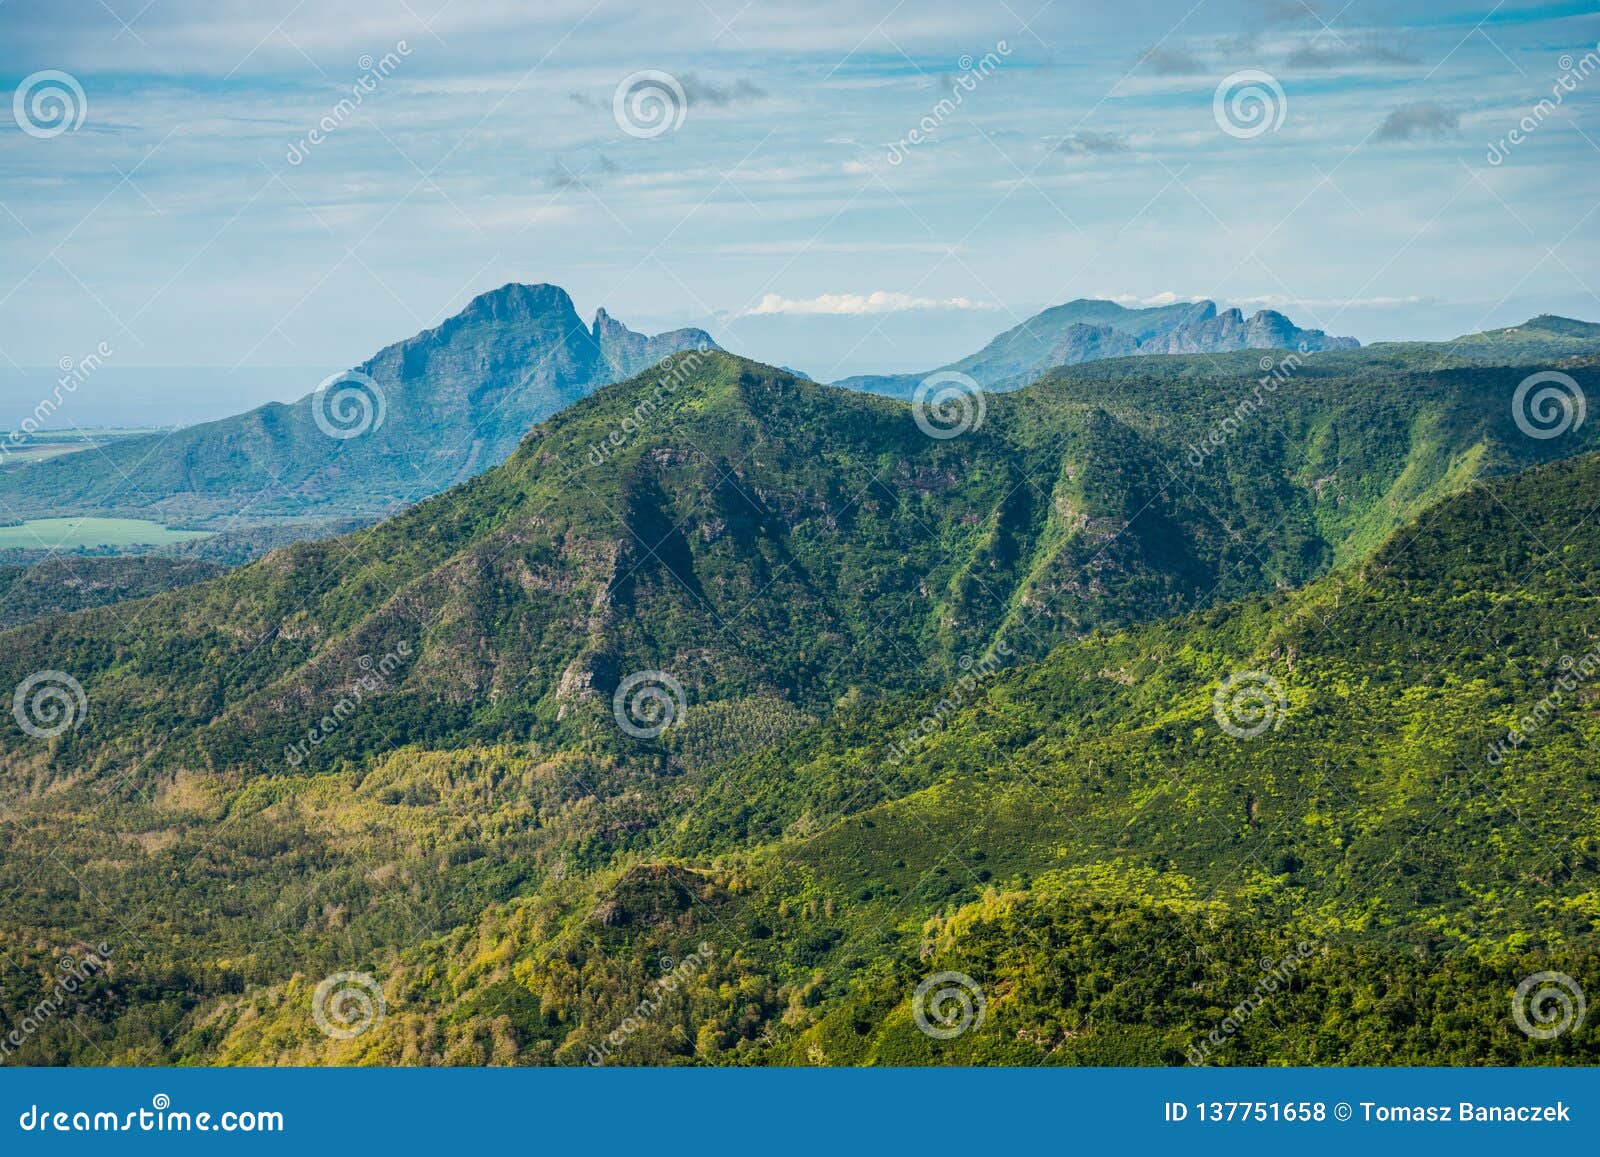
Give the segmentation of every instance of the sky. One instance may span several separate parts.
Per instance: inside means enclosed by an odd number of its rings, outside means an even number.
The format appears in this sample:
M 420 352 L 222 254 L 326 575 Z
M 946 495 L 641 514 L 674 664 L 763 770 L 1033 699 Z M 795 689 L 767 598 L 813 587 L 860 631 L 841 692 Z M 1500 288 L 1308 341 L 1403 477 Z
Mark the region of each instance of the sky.
M 0 0 L 0 196 L 0 407 L 33 408 L 39 381 L 103 348 L 95 378 L 76 395 L 75 423 L 193 421 L 307 393 L 320 379 L 456 312 L 474 295 L 512 280 L 561 284 L 587 319 L 600 306 L 638 330 L 700 324 L 730 350 L 829 380 L 856 373 L 924 370 L 969 352 L 1040 308 L 1081 296 L 1145 303 L 1197 297 L 1286 312 L 1299 324 L 1370 340 L 1437 339 L 1551 312 L 1600 321 L 1600 4 L 1384 0 L 1052 0 L 826 0 L 805 4 L 734 0 L 257 0 Z

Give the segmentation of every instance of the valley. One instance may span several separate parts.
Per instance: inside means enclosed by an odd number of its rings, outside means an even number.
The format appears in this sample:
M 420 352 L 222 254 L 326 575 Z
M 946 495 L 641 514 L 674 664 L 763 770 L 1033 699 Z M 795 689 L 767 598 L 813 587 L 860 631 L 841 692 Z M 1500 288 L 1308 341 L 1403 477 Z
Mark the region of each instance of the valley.
M 1556 367 L 1585 393 L 1600 389 L 1600 327 L 1543 318 L 1458 343 L 1142 356 L 1059 366 L 1023 388 L 982 395 L 981 416 L 955 437 L 931 437 L 906 402 L 811 381 L 715 350 L 681 351 L 576 400 L 525 432 L 504 462 L 383 520 L 145 598 L 19 622 L 0 650 L 12 686 L 40 671 L 67 675 L 83 694 L 68 723 L 0 733 L 0 858 L 8 1018 L 21 1017 L 51 966 L 52 945 L 107 944 L 113 966 L 16 1054 L 27 1063 L 593 1063 L 1142 1063 L 1515 1063 L 1586 1058 L 1582 1036 L 1546 1048 L 1485 1011 L 1526 973 L 1596 964 L 1592 649 L 1600 449 L 1591 423 L 1535 438 L 1510 400 L 1521 380 Z M 374 977 L 389 1013 L 371 1032 L 332 1040 L 303 1014 L 311 988 L 345 971 Z M 918 984 L 933 973 L 970 979 L 987 1007 L 985 1026 L 945 1039 L 914 1024 Z M 1239 1030 L 1211 1035 L 1266 974 L 1286 989 Z M 1525 744 L 1505 739 L 1572 669 L 1582 673 Z M 610 1038 L 667 973 L 679 981 L 637 1030 Z

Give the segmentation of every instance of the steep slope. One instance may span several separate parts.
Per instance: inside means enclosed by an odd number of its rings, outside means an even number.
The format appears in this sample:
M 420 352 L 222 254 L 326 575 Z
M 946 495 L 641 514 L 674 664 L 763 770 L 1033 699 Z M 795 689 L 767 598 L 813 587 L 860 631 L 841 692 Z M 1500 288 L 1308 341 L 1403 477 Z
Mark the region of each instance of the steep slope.
M 439 326 L 381 350 L 330 390 L 289 405 L 272 403 L 245 414 L 173 432 L 119 441 L 101 452 L 64 456 L 23 473 L 0 475 L 0 509 L 17 518 L 70 513 L 116 514 L 219 529 L 285 521 L 376 519 L 502 462 L 530 426 L 595 390 L 675 351 L 715 348 L 704 331 L 683 329 L 651 338 L 631 331 L 601 312 L 592 328 L 582 325 L 566 292 L 555 286 L 511 284 L 478 297 Z
M 1395 351 L 1328 353 L 1263 393 L 1245 426 L 1238 400 L 1263 390 L 1255 354 L 1093 363 L 989 400 L 983 422 L 957 438 L 926 437 L 905 404 L 810 383 L 721 353 L 685 353 L 578 402 L 533 431 L 505 464 L 376 526 L 337 539 L 293 546 L 215 580 L 140 602 L 37 622 L 0 636 L 0 687 L 42 678 L 0 740 L 0 889 L 9 895 L 0 942 L 30 969 L 48 946 L 100 941 L 108 911 L 119 914 L 128 987 L 33 1044 L 36 1057 L 166 1057 L 164 1037 L 219 994 L 347 969 L 472 921 L 485 906 L 546 888 L 584 898 L 593 882 L 685 824 L 697 776 L 820 720 L 1046 653 L 1063 640 L 1301 582 L 1364 553 L 1433 498 L 1487 476 L 1595 447 L 1593 423 L 1549 439 L 1523 435 L 1509 404 L 1522 370 L 1459 363 L 1429 368 Z M 635 675 L 673 704 L 683 723 L 652 737 L 647 696 L 638 719 L 613 704 Z M 862 787 L 909 782 L 885 752 L 879 776 L 834 775 L 841 806 Z M 756 816 L 758 836 L 830 821 L 820 805 L 793 818 Z M 51 685 L 71 704 L 69 727 L 36 706 Z M 1598 389 L 1594 358 L 1564 363 L 1584 389 Z
M 9 628 L 50 616 L 142 598 L 221 575 L 224 567 L 198 559 L 145 555 L 101 557 L 50 557 L 25 565 L 0 565 L 0 628 Z
M 1046 310 L 998 336 L 983 349 L 956 362 L 919 374 L 850 377 L 834 385 L 897 397 L 911 397 L 921 380 L 935 372 L 960 372 L 987 389 L 1004 390 L 1021 388 L 1053 368 L 1108 358 L 1162 354 L 1231 352 L 1246 349 L 1318 350 L 1355 348 L 1360 344 L 1351 338 L 1331 337 L 1317 330 L 1299 329 L 1280 313 L 1263 310 L 1246 320 L 1237 308 L 1219 314 L 1214 303 L 1206 300 L 1133 310 L 1110 301 L 1080 299 Z
M 1268 310 L 1258 311 L 1247 320 L 1236 307 L 1207 317 L 1202 317 L 1141 342 L 1138 352 L 1142 354 L 1218 353 L 1247 349 L 1292 350 L 1303 352 L 1357 348 L 1359 344 L 1352 338 L 1330 337 L 1321 331 L 1301 329 L 1280 313 Z
M 227 1061 L 488 1060 L 506 1063 L 1512 1064 L 1597 1062 L 1595 1034 L 1519 1032 L 1511 991 L 1542 973 L 1549 993 L 1600 977 L 1600 658 L 1600 457 L 1530 470 L 1447 500 L 1392 537 L 1367 565 L 1281 597 L 1259 599 L 1061 648 L 1046 660 L 849 712 L 772 750 L 694 776 L 682 819 L 653 855 L 488 912 L 475 926 L 381 963 L 392 1012 L 368 1037 L 328 1046 L 280 988 L 220 1006 L 197 1050 L 218 1039 Z
M 650 336 L 636 332 L 614 319 L 603 308 L 598 311 L 592 327 L 591 335 L 615 381 L 634 376 L 672 354 L 692 350 L 716 349 L 716 345 L 704 331 L 696 328 L 685 328 Z

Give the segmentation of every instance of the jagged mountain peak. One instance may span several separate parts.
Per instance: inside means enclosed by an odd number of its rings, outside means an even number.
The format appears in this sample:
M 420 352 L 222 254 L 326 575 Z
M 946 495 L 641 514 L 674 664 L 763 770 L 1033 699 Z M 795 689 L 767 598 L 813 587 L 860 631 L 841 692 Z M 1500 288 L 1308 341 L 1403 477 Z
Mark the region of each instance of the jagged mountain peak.
M 1132 307 L 1107 299 L 1080 298 L 1046 309 L 993 339 L 979 352 L 937 369 L 964 373 L 986 389 L 1000 391 L 1020 388 L 1057 367 L 1120 357 L 1188 353 L 1218 353 L 1250 348 L 1319 350 L 1358 348 L 1355 338 L 1332 337 L 1319 330 L 1301 329 L 1281 313 L 1263 308 L 1247 320 L 1238 306 L 1222 310 L 1209 298 Z M 835 385 L 894 396 L 909 397 L 926 373 L 848 378 Z
M 562 287 L 549 283 L 508 282 L 498 288 L 481 293 L 472 298 L 462 310 L 461 315 L 487 314 L 492 316 L 509 317 L 559 310 L 569 311 L 576 315 L 576 308 L 569 294 Z
M 602 307 L 597 310 L 590 332 L 601 356 L 618 378 L 631 377 L 673 353 L 694 349 L 715 350 L 720 348 L 707 332 L 698 328 L 688 327 L 652 335 L 636 332 L 617 320 Z
M 23 475 L 0 475 L 0 502 L 25 516 L 114 515 L 234 528 L 243 509 L 251 523 L 296 522 L 314 534 L 321 520 L 373 520 L 502 462 L 534 425 L 610 382 L 639 372 L 675 351 L 716 347 L 701 329 L 640 335 L 600 310 L 592 327 L 583 323 L 568 292 L 555 284 L 510 282 L 473 297 L 461 310 L 430 328 L 385 347 L 354 368 L 376 385 L 377 395 L 364 406 L 333 414 L 321 393 L 309 393 L 291 405 L 277 403 L 173 433 L 124 439 L 91 457 L 40 463 Z M 343 416 L 359 424 L 342 430 Z M 138 488 L 125 484 L 137 472 Z

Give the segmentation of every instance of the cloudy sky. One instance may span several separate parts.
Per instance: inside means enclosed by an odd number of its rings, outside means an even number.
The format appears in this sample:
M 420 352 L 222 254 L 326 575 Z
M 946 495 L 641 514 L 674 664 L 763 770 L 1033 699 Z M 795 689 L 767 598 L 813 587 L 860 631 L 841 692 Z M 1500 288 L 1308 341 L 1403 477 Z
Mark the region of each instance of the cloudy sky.
M 829 379 L 856 372 L 923 369 L 966 352 L 1040 307 L 1085 295 L 1139 302 L 1207 296 L 1364 339 L 1443 337 L 1548 311 L 1600 320 L 1600 19 L 1594 3 L 1517 0 L 1120 0 L 1116 4 L 1029 0 L 748 0 L 254 0 L 0 0 L 0 167 L 0 370 L 53 365 L 108 343 L 117 370 L 207 366 L 202 393 L 222 413 L 274 394 L 289 398 L 508 280 L 557 282 L 588 317 L 600 305 L 637 328 L 699 323 L 730 349 Z M 192 373 L 170 375 L 173 391 L 195 388 Z

